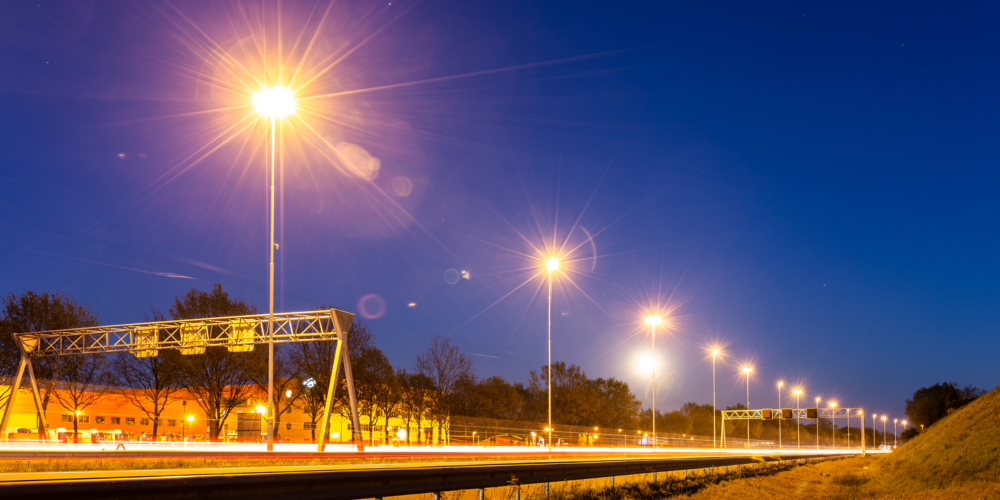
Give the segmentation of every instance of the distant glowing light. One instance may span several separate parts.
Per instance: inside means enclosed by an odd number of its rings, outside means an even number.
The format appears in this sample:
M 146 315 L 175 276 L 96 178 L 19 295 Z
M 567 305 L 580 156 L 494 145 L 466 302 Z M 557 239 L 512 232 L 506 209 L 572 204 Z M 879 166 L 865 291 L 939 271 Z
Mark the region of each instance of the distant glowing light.
M 416 302 L 410 302 L 409 304 L 408 302 L 408 307 L 415 307 L 417 305 Z
M 661 324 L 662 320 L 660 316 L 650 316 L 645 319 L 646 323 L 652 325 L 656 325 Z
M 407 435 L 407 430 L 400 428 L 396 435 L 398 439 L 402 440 L 406 439 Z
M 188 415 L 186 418 L 186 419 L 188 422 L 192 422 L 194 421 L 194 417 L 192 415 Z
M 265 414 L 267 412 L 267 408 L 260 404 L 256 406 L 256 412 L 261 414 Z
M 316 381 L 312 378 L 310 378 L 303 381 L 303 385 L 308 388 L 312 388 L 316 386 Z
M 554 258 L 549 258 L 546 262 L 546 266 L 548 271 L 554 271 L 558 269 L 560 264 L 558 259 L 553 257 Z
M 285 391 L 287 392 L 285 393 L 286 397 L 286 398 L 290 398 L 292 396 L 292 392 L 290 389 Z
M 748 366 L 744 366 L 742 369 L 743 372 L 747 374 L 748 374 L 753 371 L 753 368 Z
M 258 113 L 264 117 L 271 118 L 281 119 L 293 113 L 296 108 L 296 102 L 293 91 L 283 86 L 274 86 L 276 87 L 266 88 L 257 93 L 254 97 L 254 105 Z

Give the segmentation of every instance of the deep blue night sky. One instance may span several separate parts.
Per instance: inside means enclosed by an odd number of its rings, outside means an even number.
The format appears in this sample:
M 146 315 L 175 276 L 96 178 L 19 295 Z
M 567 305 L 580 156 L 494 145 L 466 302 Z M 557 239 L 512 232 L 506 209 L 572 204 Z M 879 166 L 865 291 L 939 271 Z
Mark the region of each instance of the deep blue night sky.
M 727 355 L 718 365 L 719 406 L 746 399 L 739 364 L 752 361 L 751 404 L 775 406 L 777 380 L 804 386 L 809 400 L 817 396 L 901 418 L 904 400 L 917 388 L 945 380 L 994 388 L 1000 317 L 997 173 L 1000 126 L 1000 18 L 997 3 L 782 2 L 763 7 L 742 2 L 404 2 L 335 3 L 307 65 L 344 48 L 357 48 L 312 85 L 323 93 L 365 90 L 314 104 L 323 116 L 299 115 L 318 135 L 288 133 L 282 179 L 278 311 L 307 310 L 324 303 L 368 315 L 379 345 L 397 366 L 407 367 L 434 335 L 448 335 L 475 357 L 477 372 L 522 381 L 545 362 L 545 300 L 542 276 L 513 291 L 537 272 L 536 247 L 554 238 L 576 248 L 566 274 L 556 275 L 553 311 L 553 358 L 581 365 L 590 375 L 625 379 L 646 402 L 651 393 L 638 361 L 650 342 L 640 318 L 651 304 L 671 311 L 671 330 L 657 338 L 659 409 L 672 409 L 689 400 L 711 402 L 711 367 L 705 348 L 720 341 Z M 286 50 L 302 32 L 311 37 L 328 3 L 292 2 L 264 4 L 26 2 L 0 2 L 0 293 L 59 289 L 92 306 L 106 324 L 140 321 L 151 305 L 166 311 L 176 294 L 215 283 L 267 310 L 266 178 L 258 128 L 206 154 L 203 148 L 235 122 L 205 83 L 213 74 L 200 49 L 209 38 L 221 49 L 273 42 L 279 25 Z M 381 160 L 378 176 L 367 180 L 351 177 L 316 153 L 319 135 L 333 144 L 349 143 Z

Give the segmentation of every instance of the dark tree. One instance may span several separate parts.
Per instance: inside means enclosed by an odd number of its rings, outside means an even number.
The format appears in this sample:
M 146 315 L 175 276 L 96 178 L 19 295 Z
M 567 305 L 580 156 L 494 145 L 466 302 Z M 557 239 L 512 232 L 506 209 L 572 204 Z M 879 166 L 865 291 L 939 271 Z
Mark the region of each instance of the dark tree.
M 137 357 L 131 353 L 118 353 L 113 359 L 109 376 L 111 381 L 116 387 L 115 392 L 148 416 L 153 422 L 153 437 L 158 434 L 160 414 L 167 405 L 173 400 L 179 388 L 179 372 L 181 365 L 180 354 L 175 350 L 160 350 L 157 356 Z M 148 322 L 164 320 L 162 314 L 152 307 L 150 311 L 143 319 Z
M 717 415 L 713 423 L 713 409 L 711 404 L 698 404 L 694 402 L 688 402 L 683 404 L 680 410 L 686 416 L 691 419 L 691 434 L 701 436 L 711 436 L 713 433 L 713 425 L 716 425 L 716 436 L 721 425 L 721 416 Z
M 637 397 L 631 391 L 627 383 L 613 378 L 604 379 L 599 378 L 590 382 L 592 390 L 596 391 L 599 405 L 594 423 L 602 427 L 611 428 L 632 428 L 635 424 L 635 416 L 641 408 L 641 404 Z
M 73 416 L 74 442 L 78 442 L 78 420 L 81 412 L 101 399 L 109 392 L 107 373 L 103 370 L 105 357 L 101 354 L 73 355 L 73 362 L 66 364 L 60 372 L 60 377 L 58 381 L 58 390 L 53 392 L 56 399 L 62 407 L 71 412 Z
M 352 370 L 357 399 L 359 414 L 368 416 L 371 444 L 375 446 L 375 427 L 379 419 L 380 411 L 390 403 L 386 401 L 387 386 L 392 386 L 395 373 L 388 359 L 381 350 L 373 346 L 362 348 L 358 358 L 352 358 Z
M 446 416 L 450 413 L 448 397 L 454 390 L 457 384 L 464 379 L 474 380 L 475 376 L 471 357 L 467 355 L 447 337 L 435 336 L 427 350 L 417 355 L 415 365 L 415 371 L 428 377 L 433 381 L 440 396 L 437 411 Z
M 910 422 L 917 426 L 922 425 L 929 426 L 946 416 L 950 412 L 965 405 L 985 393 L 982 389 L 971 386 L 960 388 L 955 383 L 945 382 L 921 388 L 914 392 L 912 399 L 906 400 L 905 410 Z
M 260 375 L 253 372 L 261 366 L 260 361 L 251 358 L 268 355 L 266 350 L 257 348 L 250 352 L 229 352 L 226 347 L 208 346 L 203 354 L 181 356 L 179 379 L 181 386 L 197 397 L 197 403 L 208 417 L 211 439 L 217 439 L 221 430 L 221 423 L 225 421 L 234 408 L 244 405 L 256 388 L 255 379 Z M 215 284 L 211 292 L 200 291 L 193 288 L 182 297 L 176 297 L 174 305 L 169 310 L 171 317 L 177 320 L 257 314 L 257 307 L 247 304 L 243 299 L 232 299 L 222 289 L 221 284 Z
M 658 417 L 657 422 L 659 432 L 662 428 L 662 432 L 676 434 L 685 434 L 689 433 L 692 427 L 692 423 L 691 418 L 676 410 L 664 413 Z
M 404 369 L 397 373 L 401 395 L 400 413 L 406 424 L 408 435 L 408 442 L 412 443 L 415 437 L 410 430 L 414 422 L 420 427 L 421 423 L 433 407 L 433 400 L 435 392 L 434 382 L 428 376 L 418 373 L 409 373 Z
M 600 407 L 599 395 L 592 389 L 590 382 L 587 378 L 585 373 L 578 365 L 571 365 L 567 366 L 565 362 L 556 362 L 552 365 L 552 420 L 554 424 L 585 426 L 592 426 L 598 421 L 597 411 Z M 532 370 L 529 376 L 529 384 L 535 399 L 543 408 L 547 408 L 548 388 L 548 366 L 543 366 L 539 372 Z
M 70 296 L 58 291 L 38 293 L 26 290 L 22 295 L 9 294 L 3 298 L 3 310 L 0 316 L 0 377 L 10 377 L 10 383 L 0 382 L 6 390 L 0 393 L 5 404 L 10 395 L 10 389 L 20 356 L 20 352 L 13 342 L 12 334 L 95 326 L 99 325 L 98 315 L 92 312 L 88 304 L 79 304 Z M 33 367 L 40 386 L 43 412 L 46 410 L 56 384 L 65 371 L 77 363 L 82 363 L 80 356 L 53 356 L 33 359 Z M 39 429 L 44 428 L 44 422 L 38 422 Z

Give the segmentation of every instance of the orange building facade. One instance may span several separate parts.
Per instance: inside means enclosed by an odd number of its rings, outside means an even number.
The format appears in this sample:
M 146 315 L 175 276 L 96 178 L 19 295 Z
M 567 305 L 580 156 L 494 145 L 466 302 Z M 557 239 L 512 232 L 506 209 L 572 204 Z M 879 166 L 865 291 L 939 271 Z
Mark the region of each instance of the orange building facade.
M 178 391 L 160 414 L 155 437 L 152 418 L 122 395 L 112 392 L 102 397 L 93 405 L 80 409 L 76 416 L 80 442 L 101 440 L 146 441 L 195 441 L 208 440 L 210 436 L 209 418 L 198 404 L 197 398 L 184 391 Z M 427 420 L 407 423 L 397 415 L 393 415 L 387 420 L 378 417 L 373 427 L 366 416 L 360 416 L 363 438 L 367 444 L 436 445 L 442 440 L 438 424 Z M 242 405 L 235 408 L 221 424 L 219 439 L 229 442 L 259 442 L 266 439 L 266 425 L 261 411 L 266 405 L 266 398 L 262 395 L 250 398 Z M 4 434 L 8 439 L 39 439 L 35 405 L 30 389 L 22 387 L 15 400 L 13 411 Z M 312 418 L 294 403 L 290 410 L 282 414 L 277 425 L 276 437 L 278 442 L 301 443 L 314 442 L 314 435 L 319 435 L 318 429 L 314 431 Z M 72 441 L 74 411 L 63 407 L 54 395 L 49 400 L 45 413 L 48 440 Z M 334 443 L 351 441 L 351 425 L 349 417 L 334 413 L 331 417 L 330 441 Z M 2 394 L 7 392 L 8 387 L 3 387 Z

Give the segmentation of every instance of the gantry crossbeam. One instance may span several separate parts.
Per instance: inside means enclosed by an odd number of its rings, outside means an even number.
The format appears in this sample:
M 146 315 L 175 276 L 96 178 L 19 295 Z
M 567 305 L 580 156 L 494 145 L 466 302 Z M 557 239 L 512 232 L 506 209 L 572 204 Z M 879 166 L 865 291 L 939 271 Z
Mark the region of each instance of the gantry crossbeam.
M 58 330 L 15 334 L 15 338 L 26 353 L 39 357 L 65 355 L 123 352 L 131 352 L 139 357 L 156 356 L 159 349 L 178 349 L 184 354 L 199 354 L 208 346 L 221 346 L 233 351 L 250 351 L 255 344 L 266 344 L 268 340 L 268 314 L 255 315 L 164 321 Z M 278 343 L 329 340 L 337 338 L 332 316 L 333 310 L 314 311 L 274 314 L 273 342 Z
M 856 418 L 863 415 L 858 413 L 862 409 L 852 408 L 817 408 L 818 418 L 828 419 L 841 418 Z M 742 409 L 738 410 L 722 410 L 722 418 L 726 420 L 763 420 L 763 414 L 764 410 L 760 409 L 754 410 L 749 410 Z M 792 416 L 787 419 L 801 419 L 812 418 L 807 416 L 807 409 L 792 409 Z M 781 409 L 772 409 L 772 419 L 777 420 L 781 419 Z
M 726 441 L 726 420 L 779 420 L 822 419 L 837 420 L 835 419 L 863 418 L 865 410 L 857 408 L 809 408 L 807 409 L 748 409 L 726 410 L 721 411 L 722 417 L 721 437 L 724 448 Z M 783 410 L 791 413 L 790 417 L 782 417 Z M 862 439 L 861 447 L 863 455 L 865 452 L 865 444 Z M 765 418 L 765 413 L 770 413 L 770 418 Z

